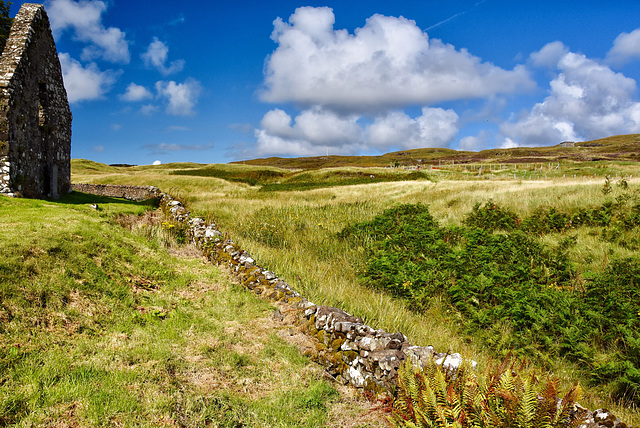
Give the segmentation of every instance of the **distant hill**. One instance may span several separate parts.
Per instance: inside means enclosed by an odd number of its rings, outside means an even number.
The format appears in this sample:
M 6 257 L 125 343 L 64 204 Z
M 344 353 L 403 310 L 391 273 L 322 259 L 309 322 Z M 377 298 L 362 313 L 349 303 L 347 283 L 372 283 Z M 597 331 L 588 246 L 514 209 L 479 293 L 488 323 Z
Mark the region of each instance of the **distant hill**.
M 290 158 L 271 157 L 231 163 L 289 168 L 313 169 L 350 166 L 369 167 L 396 165 L 400 166 L 421 165 L 435 165 L 439 163 L 458 163 L 462 164 L 477 163 L 522 163 L 570 161 L 581 162 L 603 160 L 640 162 L 640 134 L 631 134 L 614 136 L 585 142 L 569 143 L 564 143 L 553 146 L 531 148 L 527 147 L 522 147 L 507 149 L 490 149 L 477 152 L 469 151 L 459 151 L 441 148 L 431 148 L 415 149 L 393 152 L 377 156 L 325 156 Z

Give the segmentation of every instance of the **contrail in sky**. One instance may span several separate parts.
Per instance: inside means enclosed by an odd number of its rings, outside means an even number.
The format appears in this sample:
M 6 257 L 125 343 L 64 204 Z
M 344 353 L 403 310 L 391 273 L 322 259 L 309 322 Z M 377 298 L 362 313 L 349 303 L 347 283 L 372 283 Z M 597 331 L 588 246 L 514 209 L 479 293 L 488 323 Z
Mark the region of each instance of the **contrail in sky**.
M 476 8 L 480 5 L 484 3 L 489 0 L 483 0 L 478 2 L 473 6 L 473 7 L 469 9 L 455 14 L 450 17 L 431 26 L 425 29 L 424 31 L 428 31 L 455 19 L 456 18 L 469 12 Z

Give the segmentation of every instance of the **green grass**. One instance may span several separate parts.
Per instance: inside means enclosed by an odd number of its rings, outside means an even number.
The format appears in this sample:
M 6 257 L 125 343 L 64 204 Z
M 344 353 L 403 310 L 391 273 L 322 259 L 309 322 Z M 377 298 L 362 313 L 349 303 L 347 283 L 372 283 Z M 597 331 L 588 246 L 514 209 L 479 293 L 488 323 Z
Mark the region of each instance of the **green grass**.
M 171 172 L 175 175 L 180 175 L 218 178 L 234 182 L 239 182 L 248 184 L 252 186 L 261 185 L 279 180 L 291 174 L 287 171 L 274 168 L 256 167 L 242 168 L 226 165 L 207 165 L 195 168 L 185 169 L 179 169 Z
M 171 170 L 170 175 L 218 178 L 230 182 L 247 184 L 251 186 L 260 186 L 260 192 L 289 191 L 293 190 L 300 191 L 331 187 L 384 182 L 429 179 L 426 173 L 418 171 L 392 170 L 380 168 L 335 168 L 319 170 L 301 171 L 291 171 L 277 168 L 239 165 L 224 165 L 217 164 Z M 178 165 L 171 164 L 164 167 L 178 168 Z
M 389 170 L 377 168 L 335 168 L 323 170 L 300 172 L 277 183 L 267 183 L 260 188 L 260 192 L 287 191 L 302 191 L 339 186 L 347 186 L 361 184 L 367 184 L 396 181 L 428 180 L 429 176 L 425 173 L 417 171 Z
M 233 284 L 221 271 L 201 261 L 193 250 L 181 248 L 160 227 L 146 204 L 74 193 L 57 202 L 0 197 L 0 321 L 0 426 L 56 426 L 63 423 L 73 426 L 147 426 L 300 427 L 340 426 L 347 419 L 357 419 L 364 411 L 362 405 L 352 400 L 354 410 L 343 411 L 337 390 L 321 378 L 321 370 L 281 337 L 279 326 L 271 321 L 272 306 Z M 99 210 L 92 209 L 88 204 L 98 202 Z
M 366 242 L 358 245 L 336 239 L 336 234 L 349 225 L 370 220 L 388 208 L 405 203 L 422 203 L 428 205 L 432 215 L 443 226 L 459 226 L 477 202 L 483 203 L 490 199 L 502 207 L 515 211 L 522 217 L 528 217 L 541 208 L 555 207 L 558 211 L 571 212 L 586 206 L 597 206 L 619 195 L 622 189 L 615 185 L 611 194 L 602 194 L 604 178 L 599 172 L 624 169 L 632 190 L 638 187 L 640 170 L 633 164 L 607 162 L 582 164 L 585 177 L 550 177 L 546 180 L 513 180 L 506 176 L 502 180 L 429 173 L 433 180 L 399 181 L 271 192 L 260 191 L 260 187 L 214 178 L 190 176 L 171 176 L 166 173 L 136 172 L 121 169 L 118 174 L 81 174 L 76 177 L 84 181 L 155 185 L 187 201 L 191 212 L 215 219 L 222 230 L 227 232 L 263 266 L 276 272 L 313 302 L 337 306 L 364 318 L 372 326 L 405 333 L 414 344 L 431 345 L 442 351 L 461 352 L 483 364 L 496 356 L 480 341 L 461 330 L 465 318 L 441 296 L 432 296 L 429 307 L 417 311 L 411 310 L 405 302 L 387 293 L 371 289 L 359 282 L 357 273 L 366 266 Z M 609 259 L 629 254 L 630 250 L 614 242 L 604 241 L 586 231 L 578 231 L 577 244 L 569 250 L 571 260 L 581 265 L 583 270 L 603 272 Z M 605 387 L 587 387 L 583 404 L 592 408 L 607 407 L 627 421 L 638 424 L 640 418 L 633 406 L 624 407 L 614 399 Z M 579 367 L 559 356 L 546 362 L 546 370 L 562 378 L 565 385 L 582 380 Z M 563 237 L 557 233 L 541 238 L 550 245 L 556 245 Z M 314 179 L 335 170 L 299 171 Z M 502 326 L 501 333 L 506 339 L 510 333 L 506 326 Z

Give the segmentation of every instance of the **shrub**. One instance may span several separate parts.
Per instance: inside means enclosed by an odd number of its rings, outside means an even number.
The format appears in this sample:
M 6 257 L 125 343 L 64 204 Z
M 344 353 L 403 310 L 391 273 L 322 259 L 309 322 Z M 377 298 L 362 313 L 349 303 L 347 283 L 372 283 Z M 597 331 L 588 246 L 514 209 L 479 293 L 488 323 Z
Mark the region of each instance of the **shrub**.
M 490 199 L 483 205 L 476 203 L 470 214 L 465 218 L 464 223 L 469 226 L 487 230 L 501 230 L 510 231 L 516 229 L 521 222 L 515 212 L 499 206 Z
M 588 283 L 585 293 L 585 304 L 593 309 L 589 321 L 592 330 L 599 331 L 600 340 L 604 347 L 621 350 L 605 361 L 594 364 L 594 372 L 596 381 L 613 381 L 613 392 L 615 396 L 637 401 L 640 397 L 640 331 L 638 327 L 640 323 L 640 260 L 632 258 L 613 261 L 603 274 L 596 277 Z
M 415 310 L 427 309 L 434 295 L 444 296 L 459 313 L 463 329 L 500 355 L 511 352 L 542 361 L 552 356 L 566 358 L 580 365 L 586 378 L 598 384 L 609 384 L 611 393 L 619 398 L 640 402 L 640 301 L 640 257 L 618 260 L 614 258 L 604 271 L 578 273 L 569 259 L 568 249 L 576 244 L 576 236 L 564 236 L 555 247 L 544 244 L 537 236 L 524 230 L 495 231 L 501 225 L 519 217 L 489 203 L 475 206 L 463 227 L 442 227 L 433 218 L 425 205 L 402 205 L 386 211 L 370 221 L 345 228 L 339 235 L 343 238 L 357 239 L 368 248 L 367 263 L 359 274 L 363 283 L 405 298 Z M 580 214 L 590 224 L 611 224 L 611 219 L 634 218 L 637 208 L 628 201 L 615 200 Z M 524 222 L 522 226 L 542 234 L 546 231 L 566 231 L 569 217 L 551 208 L 540 210 Z M 632 235 L 622 226 L 606 228 L 604 236 L 616 232 L 620 241 Z
M 562 232 L 571 227 L 571 217 L 567 214 L 556 211 L 552 206 L 551 208 L 539 208 L 534 211 L 532 215 L 523 221 L 522 225 L 522 229 L 526 231 L 540 235 L 542 235 L 554 232 Z

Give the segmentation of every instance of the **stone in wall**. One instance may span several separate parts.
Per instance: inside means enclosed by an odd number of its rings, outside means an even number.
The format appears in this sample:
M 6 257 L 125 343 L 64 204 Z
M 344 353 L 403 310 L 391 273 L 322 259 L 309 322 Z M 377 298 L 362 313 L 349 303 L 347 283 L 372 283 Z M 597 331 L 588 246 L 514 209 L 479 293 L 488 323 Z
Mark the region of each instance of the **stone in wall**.
M 10 195 L 21 194 L 27 197 L 41 198 L 46 197 L 56 198 L 70 191 L 70 157 L 72 117 L 63 81 L 61 68 L 49 21 L 43 5 L 25 3 L 14 19 L 10 34 L 0 58 L 0 193 Z

